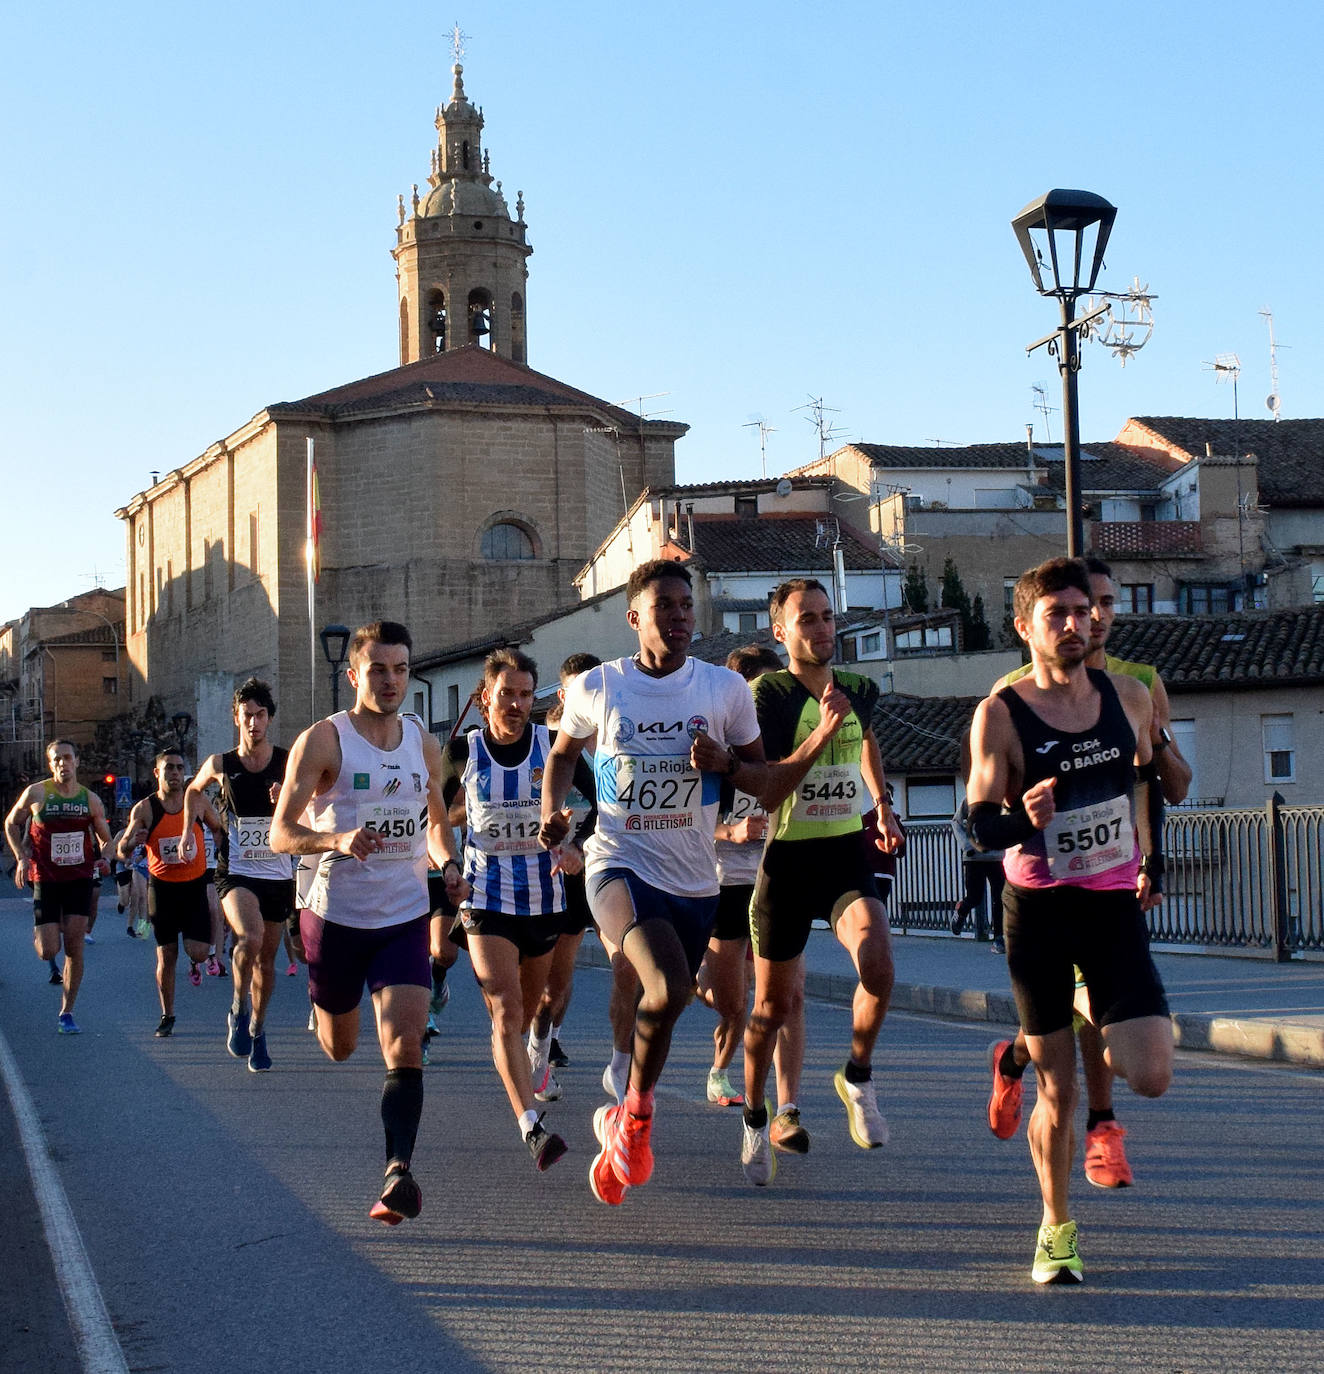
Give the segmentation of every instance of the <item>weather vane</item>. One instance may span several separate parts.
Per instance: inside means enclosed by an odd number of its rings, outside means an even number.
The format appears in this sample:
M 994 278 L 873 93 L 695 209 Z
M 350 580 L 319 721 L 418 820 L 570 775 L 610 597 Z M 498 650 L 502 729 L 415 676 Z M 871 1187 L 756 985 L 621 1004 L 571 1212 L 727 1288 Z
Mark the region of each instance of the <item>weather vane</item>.
M 451 35 L 451 43 L 455 62 L 459 63 L 465 55 L 466 50 L 464 45 L 465 40 L 471 36 L 462 32 L 458 19 L 454 25 Z

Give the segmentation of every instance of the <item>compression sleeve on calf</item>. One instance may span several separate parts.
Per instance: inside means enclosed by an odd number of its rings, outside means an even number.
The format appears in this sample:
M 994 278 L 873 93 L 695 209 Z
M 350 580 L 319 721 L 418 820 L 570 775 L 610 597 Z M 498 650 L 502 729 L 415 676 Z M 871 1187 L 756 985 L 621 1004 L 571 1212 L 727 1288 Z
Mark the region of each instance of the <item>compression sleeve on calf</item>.
M 991 802 L 980 802 L 969 805 L 969 833 L 977 848 L 987 852 L 1007 849 L 1021 844 L 1036 832 L 1023 806 L 1005 814 L 999 806 Z

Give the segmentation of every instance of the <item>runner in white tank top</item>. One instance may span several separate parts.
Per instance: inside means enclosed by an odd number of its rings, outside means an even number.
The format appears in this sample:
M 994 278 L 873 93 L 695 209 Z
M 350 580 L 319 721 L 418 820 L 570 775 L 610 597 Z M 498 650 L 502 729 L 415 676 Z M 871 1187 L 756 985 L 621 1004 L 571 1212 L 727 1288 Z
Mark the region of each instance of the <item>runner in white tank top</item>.
M 443 869 L 452 901 L 466 897 L 441 789 L 441 747 L 416 718 L 399 714 L 409 682 L 411 638 L 403 625 L 387 621 L 361 627 L 352 637 L 347 675 L 356 695 L 353 708 L 308 728 L 294 743 L 271 828 L 271 848 L 279 853 L 319 856 L 318 870 L 300 926 L 300 940 L 307 957 L 319 1043 L 334 1061 L 346 1060 L 357 1045 L 363 988 L 371 992 L 387 1074 L 381 1104 L 387 1159 L 385 1186 L 370 1215 L 392 1226 L 419 1213 L 422 1197 L 409 1168 L 423 1107 L 422 1050 L 431 985 L 426 875 L 429 857 Z

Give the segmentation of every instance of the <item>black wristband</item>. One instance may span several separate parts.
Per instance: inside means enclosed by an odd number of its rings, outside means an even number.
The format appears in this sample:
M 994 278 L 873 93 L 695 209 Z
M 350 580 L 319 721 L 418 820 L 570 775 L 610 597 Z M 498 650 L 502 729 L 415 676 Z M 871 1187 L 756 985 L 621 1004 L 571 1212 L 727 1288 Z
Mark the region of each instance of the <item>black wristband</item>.
M 441 867 L 440 872 L 444 877 L 447 867 L 455 867 L 458 873 L 462 873 L 462 869 L 457 860 L 453 858 L 448 858 Z
M 969 806 L 968 831 L 976 846 L 983 851 L 998 851 L 1019 845 L 1035 833 L 1035 828 L 1022 806 L 1006 814 L 993 802 L 980 802 Z
M 728 746 L 728 753 L 729 761 L 725 776 L 728 778 L 734 777 L 739 768 L 742 761 L 736 752 L 734 746 Z

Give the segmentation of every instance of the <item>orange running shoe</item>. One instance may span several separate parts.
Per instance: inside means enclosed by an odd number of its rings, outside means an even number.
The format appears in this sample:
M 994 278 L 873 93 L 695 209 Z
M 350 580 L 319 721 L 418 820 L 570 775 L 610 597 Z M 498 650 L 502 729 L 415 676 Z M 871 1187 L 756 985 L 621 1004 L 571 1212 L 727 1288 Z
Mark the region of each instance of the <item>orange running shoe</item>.
M 395 1161 L 387 1171 L 383 1193 L 370 1210 L 370 1217 L 390 1226 L 398 1225 L 403 1219 L 411 1219 L 418 1216 L 421 1210 L 421 1192 L 407 1167 Z
M 627 1175 L 621 1180 L 633 1187 L 642 1186 L 650 1180 L 654 1165 L 654 1159 L 650 1144 L 652 1116 L 637 1117 L 623 1107 L 620 1114 L 622 1143 L 626 1158 Z
M 1009 1139 L 1014 1135 L 1021 1120 L 1023 1097 L 1023 1081 L 1018 1078 L 1009 1078 L 1000 1071 L 1000 1062 L 1002 1055 L 1012 1042 L 1006 1039 L 992 1043 L 988 1051 L 989 1061 L 992 1076 L 992 1087 L 988 1103 L 987 1114 L 990 1130 L 999 1139 Z
M 594 1133 L 602 1147 L 590 1165 L 589 1180 L 591 1190 L 598 1201 L 611 1206 L 620 1206 L 629 1185 L 621 1179 L 621 1172 L 628 1170 L 618 1126 L 619 1117 L 625 1113 L 620 1105 L 610 1105 L 597 1108 L 593 1120 Z
M 1126 1131 L 1115 1121 L 1104 1121 L 1086 1133 L 1084 1164 L 1087 1180 L 1094 1186 L 1105 1188 L 1130 1187 L 1133 1183 L 1133 1173 L 1125 1154 L 1123 1142 Z

